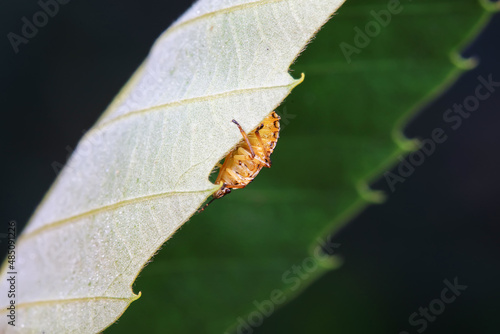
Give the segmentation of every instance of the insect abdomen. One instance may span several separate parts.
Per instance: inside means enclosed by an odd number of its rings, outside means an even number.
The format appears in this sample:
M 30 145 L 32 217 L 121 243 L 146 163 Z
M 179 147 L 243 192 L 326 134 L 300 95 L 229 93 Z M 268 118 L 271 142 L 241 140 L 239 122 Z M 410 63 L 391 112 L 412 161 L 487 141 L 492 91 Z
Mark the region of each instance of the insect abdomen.
M 247 135 L 243 131 L 237 122 L 233 120 L 233 122 L 239 126 L 244 138 L 226 157 L 215 183 L 222 183 L 222 187 L 218 191 L 213 194 L 213 198 L 220 198 L 230 192 L 230 189 L 243 188 L 253 180 L 263 167 L 271 167 L 271 161 L 270 156 L 274 150 L 279 136 L 280 126 L 279 122 L 280 118 L 278 114 L 273 111 L 269 114 L 257 128 Z M 252 150 L 255 155 L 252 157 Z M 250 145 L 247 144 L 247 139 Z

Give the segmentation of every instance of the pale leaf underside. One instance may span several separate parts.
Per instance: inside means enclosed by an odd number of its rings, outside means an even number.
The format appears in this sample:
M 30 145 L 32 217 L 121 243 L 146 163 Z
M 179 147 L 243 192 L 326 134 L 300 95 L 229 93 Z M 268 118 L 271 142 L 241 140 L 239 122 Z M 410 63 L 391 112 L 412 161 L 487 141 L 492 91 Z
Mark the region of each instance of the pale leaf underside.
M 131 286 L 141 269 L 159 248 L 196 210 L 217 187 L 207 180 L 212 167 L 242 138 L 238 130 L 230 120 L 235 119 L 248 131 L 252 129 L 283 100 L 300 81 L 293 79 L 288 72 L 289 66 L 314 34 L 344 0 L 202 0 L 197 3 L 158 39 L 149 56 L 96 124 L 81 141 L 72 157 L 38 208 L 17 243 L 17 271 L 16 328 L 2 321 L 1 332 L 91 333 L 100 331 L 114 322 L 137 296 L 131 291 Z M 8 268 L 3 264 L 0 291 L 8 291 L 6 277 Z M 1 294 L 2 310 L 9 304 L 6 294 Z

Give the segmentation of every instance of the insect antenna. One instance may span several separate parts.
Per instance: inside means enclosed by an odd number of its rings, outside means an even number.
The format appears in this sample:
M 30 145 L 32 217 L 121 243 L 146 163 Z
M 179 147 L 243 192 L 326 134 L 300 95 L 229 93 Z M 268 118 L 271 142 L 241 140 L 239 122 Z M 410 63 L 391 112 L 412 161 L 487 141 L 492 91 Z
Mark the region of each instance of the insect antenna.
M 197 211 L 197 215 L 198 214 L 204 211 L 204 210 L 217 198 L 213 197 L 212 198 L 210 201 Z

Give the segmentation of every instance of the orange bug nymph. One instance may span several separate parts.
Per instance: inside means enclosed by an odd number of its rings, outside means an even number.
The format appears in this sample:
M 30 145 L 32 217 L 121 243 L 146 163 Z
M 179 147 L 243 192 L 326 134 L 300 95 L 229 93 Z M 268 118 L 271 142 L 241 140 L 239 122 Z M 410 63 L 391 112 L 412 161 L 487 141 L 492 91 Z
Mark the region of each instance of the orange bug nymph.
M 222 197 L 231 192 L 231 189 L 238 189 L 243 188 L 253 180 L 263 167 L 271 168 L 271 161 L 270 156 L 274 150 L 278 139 L 280 130 L 279 115 L 273 111 L 266 117 L 258 127 L 247 135 L 236 120 L 231 121 L 237 125 L 243 137 L 243 138 L 231 152 L 226 157 L 220 168 L 215 184 L 221 184 L 221 188 L 214 193 L 212 199 L 201 211 L 214 200 Z

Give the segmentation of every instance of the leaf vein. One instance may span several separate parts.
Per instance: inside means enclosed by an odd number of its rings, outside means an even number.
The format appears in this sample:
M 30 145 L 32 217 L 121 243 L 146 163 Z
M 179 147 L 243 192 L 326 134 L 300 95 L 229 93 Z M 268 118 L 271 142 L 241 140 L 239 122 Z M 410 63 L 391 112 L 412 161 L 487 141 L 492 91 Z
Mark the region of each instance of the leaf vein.
M 46 231 L 59 227 L 64 226 L 67 224 L 76 222 L 83 218 L 92 216 L 104 212 L 109 212 L 128 205 L 139 203 L 155 199 L 168 197 L 179 194 L 186 194 L 207 192 L 214 190 L 211 188 L 207 189 L 188 191 L 171 191 L 163 193 L 144 196 L 125 200 L 93 209 L 87 211 L 79 214 L 58 220 L 44 225 L 28 233 L 21 235 L 18 241 L 19 244 L 29 239 Z
M 72 303 L 90 301 L 112 300 L 128 302 L 128 303 L 136 299 L 138 295 L 135 295 L 129 298 L 123 297 L 105 297 L 107 296 L 99 297 L 86 297 L 66 299 L 52 300 L 46 300 L 31 302 L 16 304 L 16 309 L 33 307 L 47 305 L 52 305 L 60 303 Z M 7 313 L 4 307 L 0 313 Z M 139 295 L 140 297 L 140 292 Z
M 237 5 L 224 8 L 203 14 L 178 23 L 173 25 L 161 36 L 159 40 L 162 40 L 175 31 L 182 27 L 188 26 L 198 21 L 201 21 L 208 18 L 216 16 L 234 12 L 242 10 L 249 8 L 260 6 L 270 3 L 286 2 L 288 0 L 260 0 Z
M 255 92 L 289 87 L 292 88 L 297 84 L 292 83 L 290 84 L 280 85 L 260 87 L 239 89 L 220 93 L 188 98 L 159 105 L 144 109 L 131 111 L 125 114 L 116 117 L 102 123 L 87 131 L 84 137 L 85 139 L 96 133 L 103 131 L 103 129 L 117 122 L 121 121 L 130 117 L 140 115 L 159 110 L 160 109 L 181 106 L 192 103 L 208 101 L 228 97 L 245 93 L 250 93 Z

